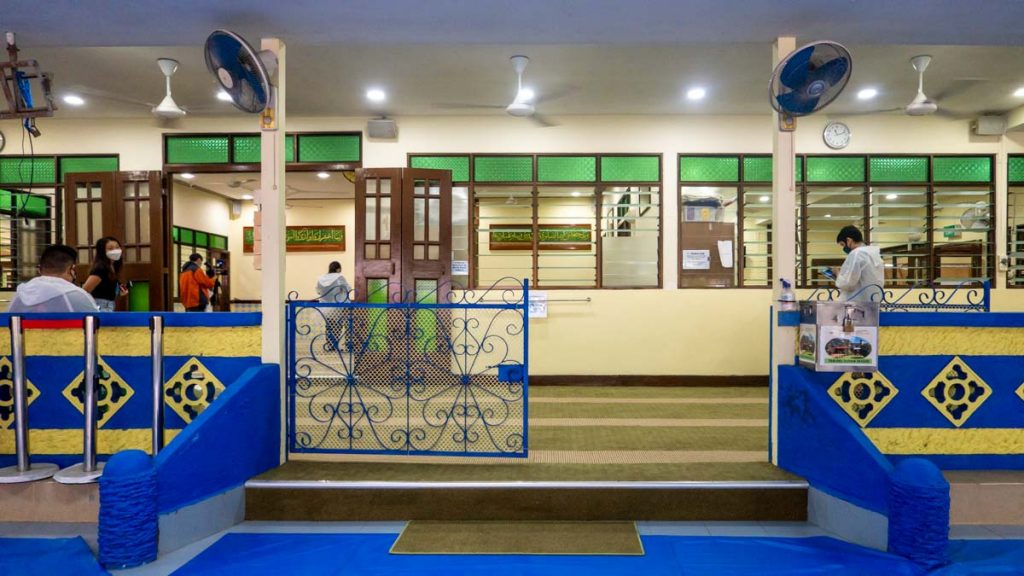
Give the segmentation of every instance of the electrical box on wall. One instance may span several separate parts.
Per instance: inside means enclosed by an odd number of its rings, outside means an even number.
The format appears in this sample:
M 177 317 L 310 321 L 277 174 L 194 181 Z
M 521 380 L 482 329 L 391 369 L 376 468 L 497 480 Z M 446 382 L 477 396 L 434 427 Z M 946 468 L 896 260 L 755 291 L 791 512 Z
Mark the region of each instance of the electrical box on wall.
M 385 118 L 379 119 L 372 119 L 368 121 L 367 128 L 367 134 L 369 138 L 386 139 L 393 139 L 397 137 L 397 125 L 394 120 Z
M 978 135 L 986 136 L 993 135 L 1002 135 L 1006 132 L 1007 126 L 1007 120 L 1004 116 L 996 115 L 982 115 L 972 122 L 973 131 Z

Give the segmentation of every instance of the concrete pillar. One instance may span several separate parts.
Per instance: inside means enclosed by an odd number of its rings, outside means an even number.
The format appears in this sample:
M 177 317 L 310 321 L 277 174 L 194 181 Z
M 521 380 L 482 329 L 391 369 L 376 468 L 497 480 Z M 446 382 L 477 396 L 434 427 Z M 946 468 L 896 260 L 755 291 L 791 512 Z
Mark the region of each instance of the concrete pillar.
M 774 113 L 773 118 L 773 190 L 772 241 L 771 246 L 773 278 L 773 300 L 777 301 L 782 286 L 779 279 L 783 278 L 795 284 L 796 260 L 796 200 L 794 166 L 795 153 L 793 132 L 786 132 L 779 129 L 779 113 Z M 778 415 L 778 397 L 777 378 L 779 365 L 792 365 L 795 354 L 796 328 L 778 328 L 778 308 L 775 304 L 771 320 L 772 343 L 771 358 L 771 445 L 770 458 L 773 463 L 777 463 Z M 784 58 L 796 48 L 795 37 L 778 37 L 774 45 L 773 54 L 773 68 Z
M 285 241 L 285 46 L 281 40 L 271 38 L 261 40 L 261 49 L 273 51 L 278 57 L 273 103 L 276 126 L 272 130 L 263 129 L 261 135 L 261 181 L 259 198 L 261 225 L 260 232 L 261 254 L 262 359 L 264 363 L 283 364 L 284 357 Z

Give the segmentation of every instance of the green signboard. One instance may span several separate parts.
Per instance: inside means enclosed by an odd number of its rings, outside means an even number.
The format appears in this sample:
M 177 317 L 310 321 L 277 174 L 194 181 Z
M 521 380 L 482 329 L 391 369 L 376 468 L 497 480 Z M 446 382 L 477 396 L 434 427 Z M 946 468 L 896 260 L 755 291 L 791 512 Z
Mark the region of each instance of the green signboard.
M 286 231 L 286 252 L 336 252 L 345 250 L 345 227 L 341 225 L 335 226 L 287 226 Z M 243 231 L 243 253 L 253 253 L 254 233 L 253 227 L 245 227 Z

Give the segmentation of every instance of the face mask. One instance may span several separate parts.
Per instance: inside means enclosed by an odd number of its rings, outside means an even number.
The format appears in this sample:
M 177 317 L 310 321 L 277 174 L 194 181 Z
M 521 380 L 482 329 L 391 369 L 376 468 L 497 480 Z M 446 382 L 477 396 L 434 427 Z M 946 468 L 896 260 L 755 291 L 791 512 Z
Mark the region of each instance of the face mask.
M 846 246 L 843 247 L 843 252 L 846 254 L 850 254 L 852 250 L 850 247 Z
M 112 261 L 119 261 L 122 255 L 122 250 L 111 250 L 106 252 L 106 256 Z

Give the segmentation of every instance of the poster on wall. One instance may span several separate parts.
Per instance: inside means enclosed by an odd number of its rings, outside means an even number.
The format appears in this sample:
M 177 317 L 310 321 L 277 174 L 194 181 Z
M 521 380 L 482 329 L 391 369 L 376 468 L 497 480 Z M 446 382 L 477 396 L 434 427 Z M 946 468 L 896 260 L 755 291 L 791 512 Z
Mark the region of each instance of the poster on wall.
M 456 276 L 462 276 L 469 275 L 469 262 L 461 260 L 453 260 L 452 262 L 451 275 Z
M 682 268 L 685 270 L 710 270 L 710 250 L 684 250 Z
M 286 226 L 286 252 L 334 252 L 345 251 L 345 227 L 341 225 L 330 225 L 326 226 Z M 243 227 L 243 253 L 254 253 L 254 227 Z
M 528 312 L 528 318 L 548 318 L 547 308 L 548 302 L 547 292 L 540 292 L 532 291 L 529 293 Z
M 815 364 L 816 338 L 817 326 L 814 324 L 800 324 L 799 330 L 798 353 L 799 362 L 803 365 L 808 365 L 813 368 Z
M 873 326 L 857 326 L 850 332 L 845 331 L 843 326 L 835 325 L 820 326 L 817 348 L 819 363 L 832 367 L 854 369 L 877 366 L 878 338 L 878 328 Z

